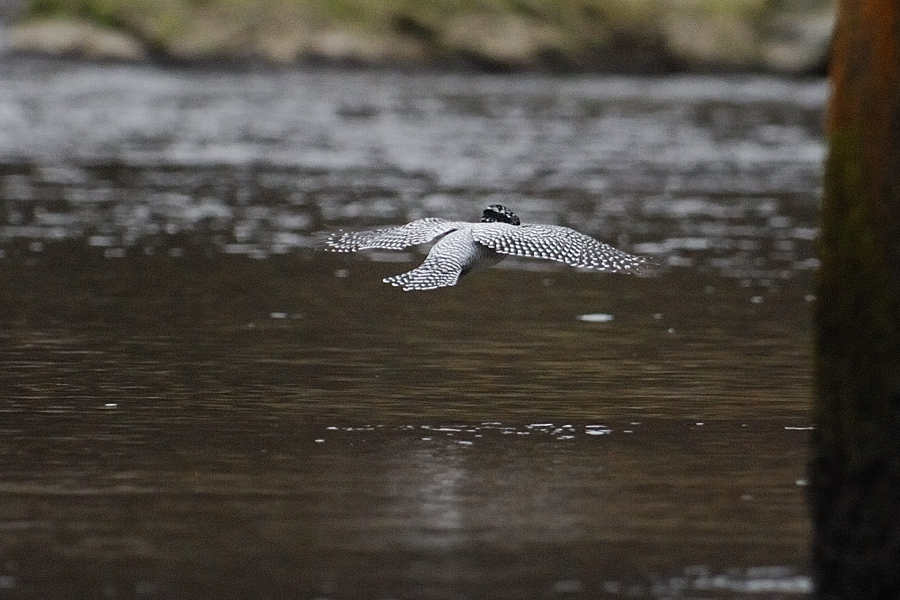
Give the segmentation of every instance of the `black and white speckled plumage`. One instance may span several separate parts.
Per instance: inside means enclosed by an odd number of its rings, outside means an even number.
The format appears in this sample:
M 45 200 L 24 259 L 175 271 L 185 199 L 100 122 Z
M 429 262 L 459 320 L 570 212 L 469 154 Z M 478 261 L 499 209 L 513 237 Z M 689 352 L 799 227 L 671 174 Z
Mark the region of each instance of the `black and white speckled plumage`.
M 406 273 L 386 278 L 382 280 L 407 291 L 432 289 L 455 285 L 462 276 L 474 269 L 496 264 L 506 255 L 554 260 L 576 267 L 615 272 L 634 272 L 647 262 L 643 257 L 634 256 L 566 227 L 540 224 L 520 224 L 519 217 L 501 204 L 487 206 L 479 223 L 449 221 L 437 218 L 423 218 L 401 226 L 368 231 L 350 232 L 332 235 L 326 242 L 329 251 L 350 252 L 367 249 L 400 249 L 424 243 L 439 238 L 422 265 Z

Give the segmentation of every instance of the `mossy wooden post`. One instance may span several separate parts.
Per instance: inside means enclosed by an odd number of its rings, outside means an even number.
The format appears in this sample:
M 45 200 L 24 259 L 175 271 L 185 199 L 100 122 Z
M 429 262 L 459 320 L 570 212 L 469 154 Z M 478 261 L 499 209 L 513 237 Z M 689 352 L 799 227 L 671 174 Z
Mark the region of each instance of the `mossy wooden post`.
M 839 6 L 831 73 L 832 90 L 826 124 L 829 151 L 825 172 L 816 314 L 816 379 L 814 453 L 810 469 L 810 497 L 814 529 L 813 568 L 817 599 L 900 598 L 900 0 L 842 0 Z

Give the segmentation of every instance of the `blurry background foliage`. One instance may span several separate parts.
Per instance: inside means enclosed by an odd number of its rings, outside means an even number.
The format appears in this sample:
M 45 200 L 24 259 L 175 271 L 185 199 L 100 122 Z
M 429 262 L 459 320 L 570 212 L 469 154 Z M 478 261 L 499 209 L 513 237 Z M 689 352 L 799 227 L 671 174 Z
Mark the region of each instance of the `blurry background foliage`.
M 685 68 L 808 72 L 823 68 L 833 22 L 834 0 L 31 0 L 13 42 L 24 49 L 139 56 L 148 52 L 174 59 L 256 58 L 279 63 L 316 59 L 369 63 L 415 64 L 454 61 L 497 70 L 540 67 L 562 70 L 668 70 Z M 97 37 L 116 35 L 128 40 L 104 45 L 85 31 Z

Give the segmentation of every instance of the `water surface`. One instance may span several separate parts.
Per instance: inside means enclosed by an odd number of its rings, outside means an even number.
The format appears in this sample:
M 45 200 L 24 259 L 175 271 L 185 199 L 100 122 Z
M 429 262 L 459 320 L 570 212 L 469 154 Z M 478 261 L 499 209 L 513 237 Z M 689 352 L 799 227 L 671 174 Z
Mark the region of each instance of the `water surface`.
M 324 71 L 234 72 L 18 60 L 0 66 L 0 455 L 0 587 L 17 597 L 200 598 L 785 598 L 808 593 L 805 487 L 812 255 L 822 148 L 819 127 L 825 84 L 756 78 L 570 78 Z M 408 294 L 381 283 L 382 277 L 415 267 L 421 251 L 337 255 L 321 251 L 322 232 L 395 224 L 426 215 L 472 220 L 492 201 L 507 204 L 526 221 L 567 225 L 636 253 L 652 254 L 658 266 L 642 276 L 598 274 L 538 261 L 511 260 L 442 291 Z

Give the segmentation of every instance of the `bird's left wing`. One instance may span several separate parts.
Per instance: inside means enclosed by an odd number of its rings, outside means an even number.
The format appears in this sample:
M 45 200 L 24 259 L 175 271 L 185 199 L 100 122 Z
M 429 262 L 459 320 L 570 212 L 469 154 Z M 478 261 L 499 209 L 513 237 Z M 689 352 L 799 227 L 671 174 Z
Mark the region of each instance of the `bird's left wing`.
M 562 262 L 574 267 L 589 268 L 615 272 L 627 272 L 637 270 L 647 262 L 646 258 L 629 254 L 569 228 L 560 226 L 536 224 L 516 226 L 503 223 L 484 223 L 473 228 L 473 236 L 476 241 L 502 254 L 547 259 Z
M 406 225 L 373 230 L 350 232 L 345 232 L 333 234 L 326 240 L 327 249 L 336 252 L 351 252 L 367 249 L 391 249 L 398 250 L 428 242 L 435 238 L 459 228 L 460 223 L 432 217 L 414 220 Z

